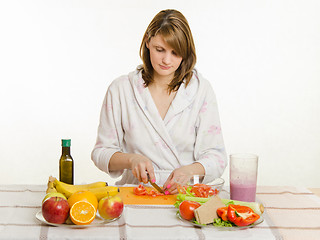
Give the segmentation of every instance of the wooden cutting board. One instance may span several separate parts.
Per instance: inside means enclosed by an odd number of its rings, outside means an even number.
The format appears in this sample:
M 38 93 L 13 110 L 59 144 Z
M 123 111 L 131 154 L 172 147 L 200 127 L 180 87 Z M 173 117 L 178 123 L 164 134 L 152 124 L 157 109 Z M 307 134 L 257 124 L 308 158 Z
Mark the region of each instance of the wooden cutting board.
M 152 197 L 153 196 L 138 196 L 133 193 L 133 188 L 135 187 L 119 187 L 120 191 L 120 194 L 124 203 L 124 204 L 131 205 L 173 205 L 176 201 L 176 195 L 168 195 Z M 151 188 L 147 188 L 148 192 Z

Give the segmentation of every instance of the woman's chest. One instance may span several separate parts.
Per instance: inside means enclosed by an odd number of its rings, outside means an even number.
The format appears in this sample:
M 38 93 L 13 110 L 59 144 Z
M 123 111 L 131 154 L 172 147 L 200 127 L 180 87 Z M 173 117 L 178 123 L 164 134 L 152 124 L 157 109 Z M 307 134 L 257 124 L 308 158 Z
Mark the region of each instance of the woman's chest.
M 188 108 L 176 114 L 170 108 L 163 121 L 159 112 L 158 114 L 152 114 L 146 106 L 145 109 L 138 105 L 133 105 L 133 106 L 122 110 L 127 113 L 123 114 L 122 122 L 122 126 L 125 142 L 140 145 L 142 142 L 149 146 L 175 147 L 184 149 L 187 148 L 193 148 L 196 139 L 197 119 L 197 112 L 193 108 Z M 159 111 L 158 109 L 154 110 L 155 111 Z

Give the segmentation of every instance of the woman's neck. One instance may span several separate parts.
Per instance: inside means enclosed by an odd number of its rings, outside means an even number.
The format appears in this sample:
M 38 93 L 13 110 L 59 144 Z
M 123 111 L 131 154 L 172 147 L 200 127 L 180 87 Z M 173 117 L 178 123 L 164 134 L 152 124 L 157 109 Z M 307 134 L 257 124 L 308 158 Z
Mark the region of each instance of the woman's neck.
M 153 88 L 159 91 L 164 91 L 168 92 L 168 87 L 172 80 L 172 76 L 168 76 L 154 75 L 153 78 L 153 82 L 149 85 Z

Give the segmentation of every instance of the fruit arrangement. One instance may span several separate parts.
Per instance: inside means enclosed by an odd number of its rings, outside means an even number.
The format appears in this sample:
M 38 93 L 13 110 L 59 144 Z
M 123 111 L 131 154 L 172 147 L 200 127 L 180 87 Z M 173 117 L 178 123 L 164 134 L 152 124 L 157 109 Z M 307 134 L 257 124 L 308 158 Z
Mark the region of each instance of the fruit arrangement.
M 46 194 L 42 202 L 42 214 L 45 220 L 50 223 L 61 224 L 71 221 L 71 223 L 78 225 L 88 225 L 95 219 L 97 211 L 103 219 L 110 220 L 118 217 L 121 215 L 124 206 L 122 200 L 118 195 L 119 191 L 118 187 L 110 186 L 105 182 L 97 182 L 89 184 L 75 185 L 67 184 L 60 181 L 55 178 L 50 176 L 48 182 Z

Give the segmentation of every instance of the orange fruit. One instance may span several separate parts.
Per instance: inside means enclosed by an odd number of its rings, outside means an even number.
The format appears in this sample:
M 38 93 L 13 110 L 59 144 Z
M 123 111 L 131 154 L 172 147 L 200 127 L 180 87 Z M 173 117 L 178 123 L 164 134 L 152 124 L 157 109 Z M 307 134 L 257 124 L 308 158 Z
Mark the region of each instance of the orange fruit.
M 68 198 L 68 201 L 70 208 L 77 202 L 80 201 L 86 201 L 92 204 L 96 210 L 97 211 L 98 206 L 98 202 L 97 197 L 93 193 L 89 191 L 85 191 L 81 190 L 74 193 Z
M 87 225 L 91 223 L 95 218 L 96 214 L 96 210 L 94 206 L 90 203 L 86 201 L 79 201 L 75 203 L 74 203 L 70 210 L 70 217 L 72 222 L 77 225 Z

